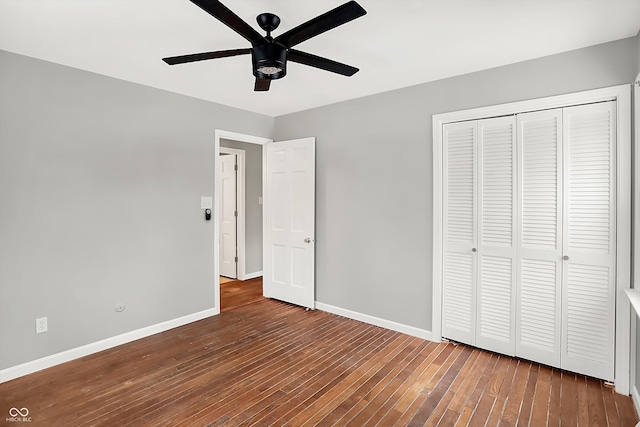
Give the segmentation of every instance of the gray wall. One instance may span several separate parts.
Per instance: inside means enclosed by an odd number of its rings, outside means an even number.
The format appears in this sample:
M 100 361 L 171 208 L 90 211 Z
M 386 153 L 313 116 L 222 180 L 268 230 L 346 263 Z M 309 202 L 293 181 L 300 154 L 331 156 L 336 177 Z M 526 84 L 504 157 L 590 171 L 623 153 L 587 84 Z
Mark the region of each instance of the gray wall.
M 215 128 L 271 138 L 275 120 L 267 117 L 6 52 L 0 51 L 0 260 L 0 369 L 214 307 L 213 223 L 204 221 L 199 196 L 213 196 Z M 47 315 L 50 332 L 35 335 L 34 320 Z M 128 306 L 123 313 L 116 313 L 113 306 L 120 301 Z
M 433 114 L 630 83 L 637 73 L 637 39 L 629 38 L 623 40 L 371 96 L 276 118 L 274 140 L 316 136 L 316 299 L 321 302 L 431 331 L 432 301 L 432 118 Z
M 259 202 L 259 197 L 262 197 L 262 145 L 229 140 L 221 139 L 220 146 L 224 147 L 237 149 L 245 151 L 245 238 L 245 250 L 246 254 L 245 269 L 247 274 L 262 272 L 262 244 L 263 240 L 262 219 L 262 206 Z
M 316 277 L 318 301 L 424 329 L 431 330 L 432 114 L 629 83 L 639 73 L 637 37 L 448 79 L 275 118 L 259 115 L 22 56 L 0 51 L 0 343 L 0 369 L 12 366 L 78 346 L 213 307 L 213 224 L 204 222 L 199 197 L 213 194 L 213 140 L 215 128 L 277 139 L 317 137 L 316 194 Z M 49 316 L 49 333 L 35 335 L 34 318 Z M 116 302 L 124 302 L 128 309 L 118 315 L 113 308 Z

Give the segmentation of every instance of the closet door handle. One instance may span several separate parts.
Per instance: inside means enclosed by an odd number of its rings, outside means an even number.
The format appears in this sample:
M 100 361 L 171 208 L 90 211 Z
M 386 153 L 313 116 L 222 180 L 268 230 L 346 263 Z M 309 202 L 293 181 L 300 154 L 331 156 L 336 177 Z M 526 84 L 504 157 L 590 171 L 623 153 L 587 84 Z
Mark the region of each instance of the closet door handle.
M 568 255 L 564 255 L 563 258 L 564 261 L 569 260 L 569 256 Z
M 477 249 L 476 248 L 472 248 L 472 252 L 475 252 L 473 253 L 477 252 Z

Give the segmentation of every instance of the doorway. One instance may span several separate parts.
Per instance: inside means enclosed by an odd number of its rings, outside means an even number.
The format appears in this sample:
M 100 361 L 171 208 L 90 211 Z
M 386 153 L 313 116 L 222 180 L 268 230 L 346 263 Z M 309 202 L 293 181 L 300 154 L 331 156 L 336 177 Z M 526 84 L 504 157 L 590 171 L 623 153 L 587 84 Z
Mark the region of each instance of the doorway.
M 272 142 L 271 139 L 221 130 L 215 130 L 214 158 L 219 159 L 221 153 L 235 154 L 238 160 L 237 186 L 239 190 L 237 201 L 237 271 L 236 278 L 241 281 L 262 277 L 262 167 L 264 163 L 262 152 L 262 145 Z M 216 312 L 220 313 L 221 301 L 220 277 L 221 273 L 221 252 L 219 243 L 221 239 L 220 218 L 220 208 L 222 192 L 221 172 L 216 160 L 214 183 L 214 225 L 214 274 L 217 279 L 214 288 L 214 293 Z M 259 177 L 259 181 L 254 180 L 256 173 Z

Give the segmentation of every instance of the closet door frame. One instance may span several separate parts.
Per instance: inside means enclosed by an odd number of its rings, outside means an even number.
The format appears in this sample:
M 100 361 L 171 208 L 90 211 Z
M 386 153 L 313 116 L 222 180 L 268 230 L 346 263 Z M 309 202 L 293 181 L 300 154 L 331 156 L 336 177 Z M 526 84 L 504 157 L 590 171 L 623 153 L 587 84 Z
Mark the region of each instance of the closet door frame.
M 628 395 L 630 391 L 630 345 L 631 311 L 625 290 L 631 288 L 630 270 L 631 266 L 631 84 L 616 86 L 568 94 L 454 112 L 432 115 L 433 147 L 433 285 L 432 324 L 431 339 L 439 343 L 442 339 L 442 318 L 443 238 L 442 234 L 443 218 L 443 135 L 442 130 L 445 123 L 487 118 L 555 108 L 559 108 L 604 101 L 616 101 L 616 159 L 617 163 L 616 184 L 616 243 L 617 248 L 616 271 L 616 297 L 615 388 L 618 393 Z

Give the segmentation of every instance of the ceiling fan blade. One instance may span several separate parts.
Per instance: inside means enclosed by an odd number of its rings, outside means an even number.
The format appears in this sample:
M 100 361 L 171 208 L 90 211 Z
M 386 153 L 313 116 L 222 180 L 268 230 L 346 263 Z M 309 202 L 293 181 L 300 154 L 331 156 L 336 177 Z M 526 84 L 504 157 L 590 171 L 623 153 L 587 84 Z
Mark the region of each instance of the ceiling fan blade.
M 267 42 L 266 38 L 259 33 L 248 24 L 220 2 L 216 0 L 190 0 L 195 4 L 204 10 L 246 39 L 251 42 L 252 46 L 263 44 Z
M 244 49 L 238 49 L 218 51 L 201 53 L 184 55 L 172 57 L 163 58 L 163 61 L 170 65 L 174 65 L 179 64 L 199 61 L 204 60 L 220 58 L 247 54 L 251 52 L 251 48 L 246 48 Z
M 360 70 L 359 69 L 351 66 L 318 56 L 293 49 L 289 49 L 287 56 L 287 60 L 291 61 L 328 71 L 347 76 L 351 76 Z
M 288 48 L 292 47 L 302 42 L 348 22 L 368 13 L 355 1 L 350 1 L 330 11 L 316 17 L 276 37 L 275 40 Z
M 271 80 L 266 79 L 262 79 L 256 78 L 255 82 L 254 91 L 268 91 L 270 87 L 270 84 Z

